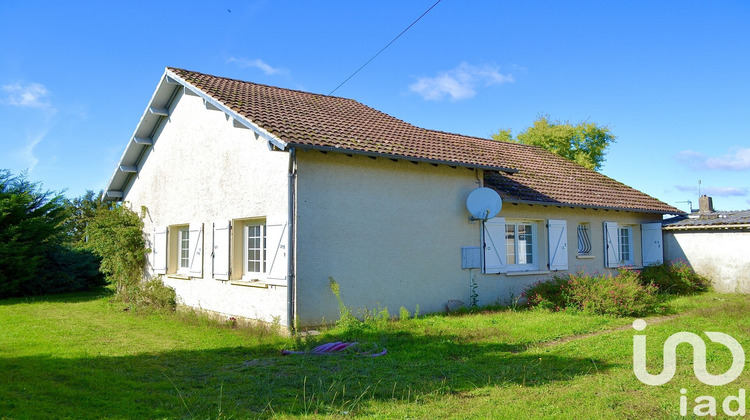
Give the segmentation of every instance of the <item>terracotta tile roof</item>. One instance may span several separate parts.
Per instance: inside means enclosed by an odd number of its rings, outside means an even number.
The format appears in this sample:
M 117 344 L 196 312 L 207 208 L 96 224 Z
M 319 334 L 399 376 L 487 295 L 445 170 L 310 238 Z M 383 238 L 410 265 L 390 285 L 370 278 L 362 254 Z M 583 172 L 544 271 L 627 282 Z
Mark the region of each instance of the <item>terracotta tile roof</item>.
M 171 72 L 291 146 L 339 150 L 345 152 L 390 156 L 440 163 L 498 170 L 487 173 L 485 180 L 488 186 L 497 190 L 505 200 L 520 202 L 542 203 L 648 211 L 662 213 L 679 214 L 683 212 L 656 199 L 594 171 L 589 170 L 540 148 L 424 129 L 410 124 L 350 99 L 303 92 L 208 75 L 176 68 L 167 68 Z

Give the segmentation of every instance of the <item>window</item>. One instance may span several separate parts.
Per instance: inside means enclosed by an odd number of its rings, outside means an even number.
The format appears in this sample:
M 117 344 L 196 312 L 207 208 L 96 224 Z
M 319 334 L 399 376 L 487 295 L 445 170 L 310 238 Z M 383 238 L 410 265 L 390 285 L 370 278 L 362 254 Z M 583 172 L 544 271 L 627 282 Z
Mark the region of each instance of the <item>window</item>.
M 178 267 L 179 267 L 178 271 L 183 272 L 189 270 L 190 266 L 190 232 L 188 227 L 183 227 L 178 230 L 178 260 L 179 262 Z
M 620 226 L 618 229 L 618 243 L 620 262 L 623 265 L 634 265 L 633 252 L 632 227 L 628 226 Z
M 518 272 L 530 272 L 539 270 L 539 256 L 538 252 L 539 242 L 538 229 L 539 221 L 525 220 L 507 220 L 502 217 L 494 217 L 483 223 L 482 236 L 482 273 L 491 274 Z M 563 270 L 567 269 L 568 260 L 567 255 L 567 229 L 565 220 L 548 220 L 549 233 L 550 257 L 549 266 L 551 270 Z
M 151 243 L 152 253 L 152 266 L 155 274 L 163 274 L 193 277 L 202 277 L 203 273 L 203 224 L 199 222 L 187 224 L 155 227 Z
M 590 239 L 590 227 L 589 223 L 580 223 L 577 228 L 578 246 L 578 255 L 582 255 L 582 256 L 591 254 L 592 247 Z
M 213 229 L 212 277 L 217 280 L 231 281 L 240 284 L 249 283 L 259 285 L 269 283 L 286 284 L 288 272 L 288 238 L 286 216 L 284 214 L 284 222 L 280 221 L 276 218 L 257 217 L 227 220 L 217 220 L 212 223 Z
M 520 270 L 527 269 L 537 269 L 536 254 L 536 224 L 529 222 L 521 222 L 507 221 L 505 227 L 505 244 L 506 262 L 510 269 L 516 269 Z
M 262 274 L 266 272 L 267 257 L 266 242 L 266 227 L 264 223 L 256 223 L 248 222 L 244 228 L 244 256 L 243 260 L 244 266 L 243 272 L 245 275 L 252 274 Z
M 622 266 L 631 266 L 635 265 L 635 261 L 636 245 L 634 241 L 634 230 L 633 225 L 619 225 L 615 222 L 604 222 L 605 256 L 605 267 L 612 268 L 616 268 Z M 660 252 L 660 243 L 658 249 Z

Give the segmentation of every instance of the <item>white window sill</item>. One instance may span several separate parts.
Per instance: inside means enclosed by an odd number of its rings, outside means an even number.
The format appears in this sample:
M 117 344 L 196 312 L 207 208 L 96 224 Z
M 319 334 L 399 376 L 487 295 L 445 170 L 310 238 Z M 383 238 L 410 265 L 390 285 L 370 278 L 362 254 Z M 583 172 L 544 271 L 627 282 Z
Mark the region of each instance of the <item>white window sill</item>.
M 189 276 L 182 274 L 167 274 L 166 277 L 172 279 L 186 280 L 190 280 L 193 278 Z
M 576 258 L 579 259 L 594 259 L 597 258 L 593 255 L 577 255 Z
M 508 271 L 505 276 L 514 276 L 533 275 L 541 275 L 548 274 L 551 272 L 547 270 L 535 270 L 533 271 Z
M 232 285 L 248 287 L 261 288 L 267 289 L 269 286 L 269 284 L 264 282 L 258 281 L 232 280 L 234 281 L 230 281 L 231 286 Z

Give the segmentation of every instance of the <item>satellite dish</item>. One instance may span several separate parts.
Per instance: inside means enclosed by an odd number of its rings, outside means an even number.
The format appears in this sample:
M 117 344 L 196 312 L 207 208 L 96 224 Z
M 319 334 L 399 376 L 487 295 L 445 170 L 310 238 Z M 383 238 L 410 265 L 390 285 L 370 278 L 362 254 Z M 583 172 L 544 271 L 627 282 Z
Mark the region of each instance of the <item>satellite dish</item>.
M 500 211 L 502 207 L 502 200 L 496 191 L 486 187 L 482 187 L 474 190 L 470 193 L 467 199 L 466 204 L 468 211 L 471 213 L 474 220 L 480 220 L 485 221 L 496 216 Z

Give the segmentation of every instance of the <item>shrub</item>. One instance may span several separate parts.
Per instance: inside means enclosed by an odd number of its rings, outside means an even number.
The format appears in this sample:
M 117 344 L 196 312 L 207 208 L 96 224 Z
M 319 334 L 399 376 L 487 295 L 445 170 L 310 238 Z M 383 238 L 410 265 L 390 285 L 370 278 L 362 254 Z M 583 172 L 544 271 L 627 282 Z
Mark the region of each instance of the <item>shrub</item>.
M 120 204 L 110 209 L 102 207 L 96 211 L 94 216 L 85 228 L 87 238 L 86 247 L 102 258 L 100 269 L 110 283 L 115 284 L 117 294 L 123 301 L 128 302 L 136 298 L 143 273 L 146 255 L 149 251 L 146 246 L 142 231 L 143 223 L 140 216 L 124 205 Z
M 556 310 L 564 309 L 568 303 L 563 293 L 564 286 L 569 282 L 568 276 L 554 276 L 551 280 L 541 281 L 536 283 L 528 288 L 522 293 L 521 297 L 526 297 L 529 306 L 538 307 L 543 309 Z
M 658 302 L 656 294 L 657 288 L 652 285 L 642 285 L 637 271 L 623 269 L 615 276 L 610 274 L 595 276 L 585 274 L 571 275 L 568 284 L 564 286 L 564 292 L 571 305 L 585 312 L 618 316 L 641 316 L 653 310 Z
M 662 293 L 683 295 L 707 291 L 710 286 L 710 280 L 706 277 L 696 273 L 685 261 L 680 260 L 675 262 L 649 266 L 644 268 L 641 273 L 641 280 L 642 284 L 653 283 L 658 289 Z
M 25 285 L 28 294 L 48 294 L 85 290 L 95 287 L 106 285 L 105 278 L 99 270 L 100 258 L 89 250 L 65 244 L 58 246 L 51 250 L 41 272 L 34 280 Z
M 572 309 L 597 314 L 620 316 L 641 316 L 653 310 L 658 302 L 656 294 L 657 288 L 652 285 L 643 285 L 637 272 L 630 270 L 620 270 L 616 276 L 608 274 L 604 275 L 593 275 L 581 273 L 575 275 L 557 276 L 549 281 L 536 283 L 526 290 L 523 295 L 528 298 L 528 306 L 554 310 Z
M 137 307 L 146 307 L 158 310 L 174 311 L 176 306 L 176 295 L 174 289 L 165 285 L 160 277 L 157 277 L 145 282 L 141 282 L 134 290 L 131 294 L 131 303 Z

